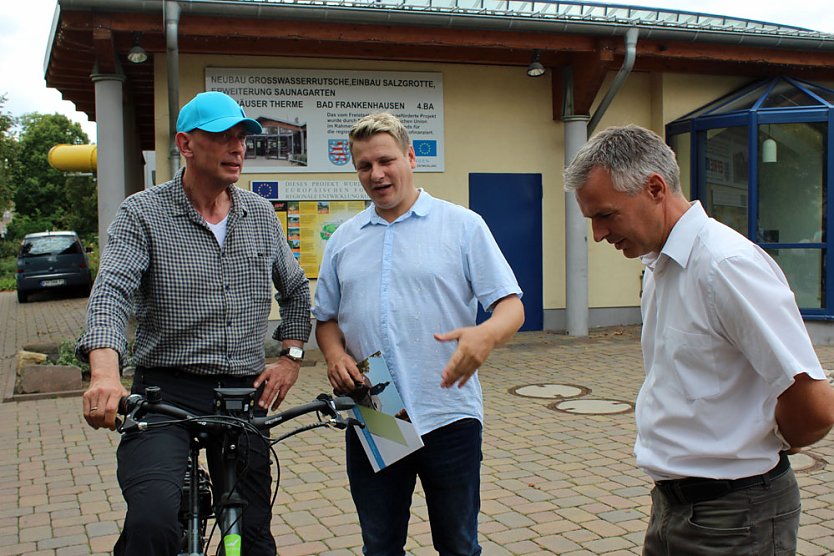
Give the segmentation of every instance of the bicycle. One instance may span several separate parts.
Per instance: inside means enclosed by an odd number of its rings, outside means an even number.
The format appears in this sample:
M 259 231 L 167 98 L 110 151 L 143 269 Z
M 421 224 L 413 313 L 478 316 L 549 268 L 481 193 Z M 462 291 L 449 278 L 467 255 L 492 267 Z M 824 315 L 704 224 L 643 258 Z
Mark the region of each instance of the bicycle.
M 263 417 L 254 417 L 256 388 L 215 388 L 215 414 L 196 416 L 176 406 L 162 402 L 162 390 L 156 386 L 148 386 L 144 395 L 132 394 L 120 400 L 119 412 L 124 418 L 117 426 L 118 433 L 125 434 L 157 427 L 177 425 L 185 426 L 191 436 L 188 461 L 182 489 L 182 502 L 178 518 L 183 530 L 180 556 L 205 556 L 216 526 L 220 529 L 221 539 L 217 551 L 223 546 L 226 556 L 242 556 L 242 520 L 246 503 L 236 492 L 238 462 L 241 456 L 239 446 L 241 435 L 248 431 L 268 444 L 276 465 L 278 460 L 274 445 L 298 433 L 324 426 L 343 429 L 350 425 L 363 426 L 355 419 L 342 417 L 339 412 L 353 408 L 356 403 L 349 397 L 333 397 L 321 393 L 314 401 Z M 199 455 L 209 439 L 218 440 L 221 452 L 220 492 L 215 492 L 208 473 L 199 463 Z M 274 439 L 269 438 L 266 434 L 271 428 L 295 418 L 315 411 L 320 418 L 317 422 L 302 426 Z M 140 420 L 149 413 L 172 417 L 169 421 L 148 423 Z M 214 526 L 206 539 L 206 532 L 209 519 L 214 519 Z M 272 502 L 274 504 L 280 477 L 279 467 Z

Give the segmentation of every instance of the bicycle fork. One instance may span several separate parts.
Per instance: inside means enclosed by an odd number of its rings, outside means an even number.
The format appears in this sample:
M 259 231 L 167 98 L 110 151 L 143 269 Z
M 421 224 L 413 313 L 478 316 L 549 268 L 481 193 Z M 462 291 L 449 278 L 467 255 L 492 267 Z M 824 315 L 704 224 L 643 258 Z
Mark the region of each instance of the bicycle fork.
M 201 525 L 200 506 L 199 498 L 200 494 L 199 481 L 200 473 L 198 457 L 199 453 L 199 448 L 192 450 L 192 456 L 190 459 L 189 482 L 189 508 L 187 534 L 188 532 L 187 547 L 188 555 L 198 555 L 203 553 L 203 541 Z

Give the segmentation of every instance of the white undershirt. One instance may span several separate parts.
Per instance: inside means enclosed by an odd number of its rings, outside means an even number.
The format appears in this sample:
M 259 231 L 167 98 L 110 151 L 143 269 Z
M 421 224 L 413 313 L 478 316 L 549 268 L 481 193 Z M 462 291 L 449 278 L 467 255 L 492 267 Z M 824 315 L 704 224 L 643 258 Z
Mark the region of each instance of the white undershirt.
M 207 222 L 208 225 L 211 230 L 216 238 L 220 247 L 222 248 L 225 240 L 227 230 L 227 226 L 228 214 L 219 222 L 214 224 Z

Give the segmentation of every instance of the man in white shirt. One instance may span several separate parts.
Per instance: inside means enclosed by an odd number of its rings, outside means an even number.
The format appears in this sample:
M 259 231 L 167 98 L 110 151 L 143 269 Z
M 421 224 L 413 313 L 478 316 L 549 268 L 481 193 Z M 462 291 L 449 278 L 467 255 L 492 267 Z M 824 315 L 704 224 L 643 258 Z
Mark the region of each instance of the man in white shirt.
M 822 439 L 834 423 L 834 395 L 814 351 L 786 278 L 776 263 L 762 249 L 728 227 L 708 217 L 698 201 L 690 203 L 682 195 L 674 152 L 655 133 L 634 125 L 610 128 L 593 137 L 579 152 L 565 173 L 565 189 L 574 191 L 581 210 L 591 221 L 595 241 L 608 241 L 629 258 L 640 257 L 647 267 L 641 306 L 643 320 L 642 347 L 646 377 L 636 402 L 637 439 L 634 446 L 637 463 L 656 482 L 652 494 L 652 511 L 644 545 L 644 555 L 684 555 L 794 554 L 800 513 L 799 490 L 786 453 Z

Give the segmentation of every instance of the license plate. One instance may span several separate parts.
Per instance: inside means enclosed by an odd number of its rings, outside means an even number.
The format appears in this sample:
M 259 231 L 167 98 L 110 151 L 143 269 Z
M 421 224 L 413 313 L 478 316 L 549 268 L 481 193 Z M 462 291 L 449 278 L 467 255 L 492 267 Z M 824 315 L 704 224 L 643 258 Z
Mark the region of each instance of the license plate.
M 65 280 L 63 279 L 54 279 L 52 280 L 45 280 L 40 282 L 41 287 L 51 287 L 60 286 L 65 284 Z

